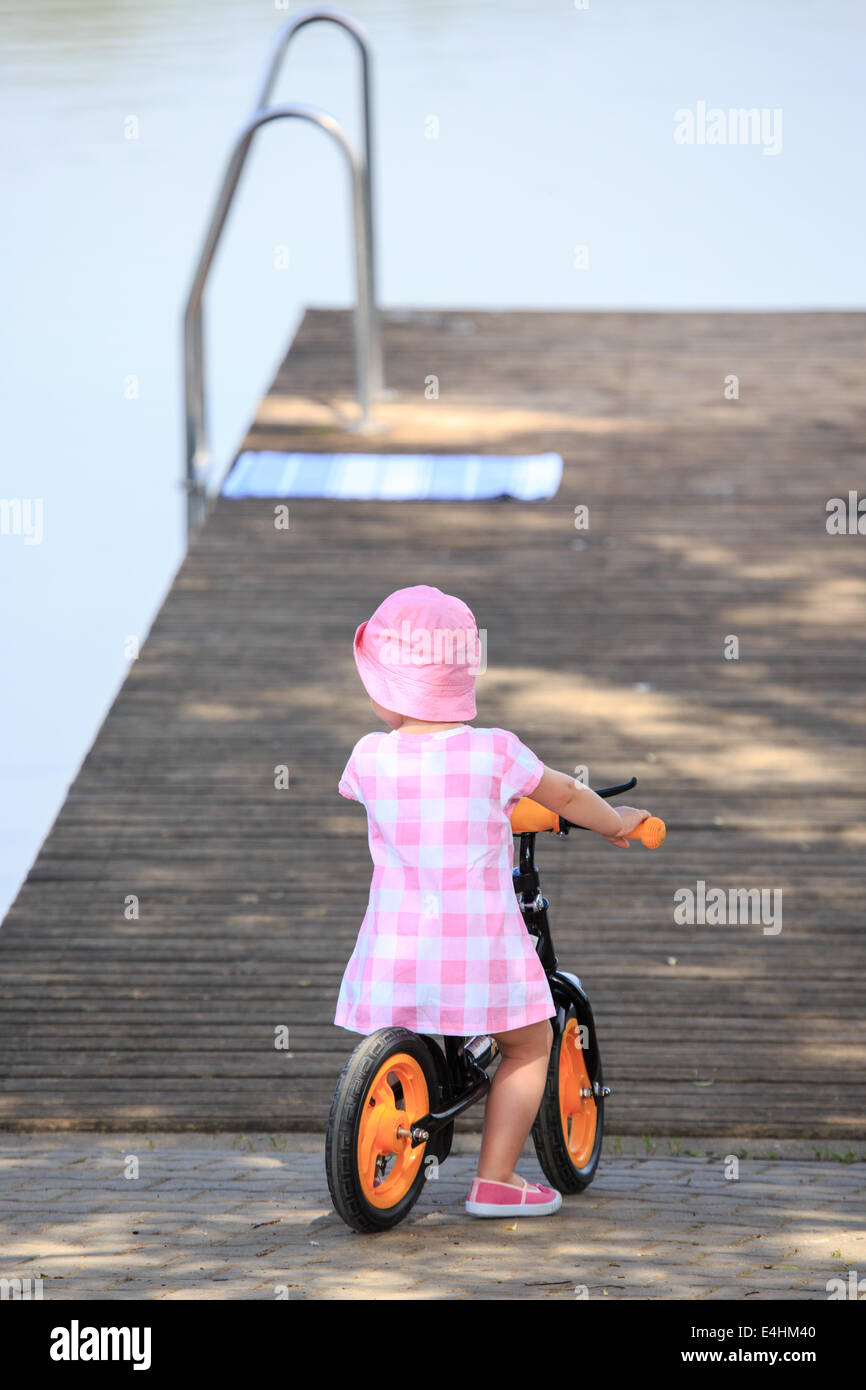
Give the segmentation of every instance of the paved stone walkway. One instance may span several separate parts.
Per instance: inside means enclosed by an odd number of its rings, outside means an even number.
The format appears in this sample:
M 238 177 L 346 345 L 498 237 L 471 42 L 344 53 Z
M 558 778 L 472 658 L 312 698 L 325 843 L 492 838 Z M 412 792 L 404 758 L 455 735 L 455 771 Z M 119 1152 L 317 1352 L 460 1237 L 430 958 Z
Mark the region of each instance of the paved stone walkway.
M 350 1233 L 330 1207 L 320 1135 L 75 1135 L 13 1134 L 0 1137 L 0 1276 L 43 1279 L 43 1299 L 225 1299 L 563 1299 L 588 1298 L 794 1300 L 827 1299 L 827 1281 L 854 1269 L 866 1280 L 866 1164 L 861 1143 L 846 1148 L 856 1161 L 807 1158 L 815 1146 L 763 1141 L 608 1141 L 598 1177 L 585 1194 L 566 1199 L 560 1214 L 550 1219 L 475 1221 L 461 1208 L 474 1168 L 475 1136 L 460 1139 L 436 1181 L 429 1182 L 410 1218 L 394 1231 L 374 1238 Z M 726 1178 L 724 1156 L 745 1147 L 737 1181 Z M 541 1174 L 529 1150 L 520 1168 L 530 1178 Z

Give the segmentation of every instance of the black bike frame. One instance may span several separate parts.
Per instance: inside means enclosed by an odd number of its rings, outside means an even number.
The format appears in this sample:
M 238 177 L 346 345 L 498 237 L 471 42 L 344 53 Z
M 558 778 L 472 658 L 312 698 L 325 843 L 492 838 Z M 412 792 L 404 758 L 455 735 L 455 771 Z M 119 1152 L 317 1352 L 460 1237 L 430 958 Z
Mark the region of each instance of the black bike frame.
M 535 947 L 545 970 L 557 1012 L 554 1027 L 557 1033 L 562 1033 L 569 1010 L 574 1007 L 578 1025 L 586 1029 L 587 1046 L 584 1050 L 590 1077 L 594 1076 L 598 1068 L 598 1045 L 591 1006 L 578 976 L 558 969 L 548 915 L 549 901 L 541 895 L 539 871 L 535 863 L 536 832 L 521 832 L 518 865 L 512 872 L 515 891 L 526 928 L 535 941 Z M 445 1067 L 439 1078 L 444 1106 L 429 1113 L 412 1124 L 412 1148 L 428 1140 L 488 1092 L 491 1084 L 487 1074 L 464 1049 L 465 1037 L 444 1037 Z M 595 794 L 607 799 L 632 789 L 638 780 L 634 776 L 626 783 L 601 789 Z M 560 817 L 558 835 L 567 835 L 571 829 L 582 828 Z

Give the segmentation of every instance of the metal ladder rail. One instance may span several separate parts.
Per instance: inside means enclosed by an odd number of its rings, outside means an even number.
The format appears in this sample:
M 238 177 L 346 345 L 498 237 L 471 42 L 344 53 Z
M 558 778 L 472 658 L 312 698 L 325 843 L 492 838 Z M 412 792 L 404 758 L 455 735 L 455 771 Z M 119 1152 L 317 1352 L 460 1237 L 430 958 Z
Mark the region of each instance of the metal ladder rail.
M 215 206 L 187 300 L 184 315 L 185 466 L 184 486 L 187 494 L 187 538 L 204 518 L 207 504 L 207 481 L 212 462 L 207 435 L 203 333 L 203 292 L 253 138 L 261 127 L 274 119 L 299 118 L 319 126 L 335 139 L 347 158 L 351 179 L 357 300 L 354 339 L 355 367 L 362 429 L 370 425 L 370 401 L 382 388 L 381 347 L 374 293 L 374 258 L 371 237 L 373 223 L 370 193 L 370 165 L 369 44 L 355 22 L 335 11 L 307 11 L 287 23 L 277 34 L 258 105 L 236 141 Z M 346 29 L 357 42 L 362 57 L 365 155 L 360 159 L 338 122 L 330 114 L 310 106 L 294 105 L 264 108 L 288 45 L 295 33 L 307 24 L 318 21 L 335 23 Z
M 350 16 L 336 9 L 324 8 L 305 11 L 286 22 L 274 37 L 265 76 L 253 114 L 267 106 L 291 42 L 302 29 L 313 23 L 331 23 L 343 29 L 351 38 L 358 49 L 361 75 L 361 117 L 364 159 L 366 172 L 365 211 L 367 226 L 368 269 L 367 275 L 372 305 L 372 332 L 368 350 L 370 390 L 374 399 L 383 395 L 384 381 L 381 333 L 378 309 L 376 254 L 373 208 L 373 144 L 372 121 L 372 50 L 365 30 Z

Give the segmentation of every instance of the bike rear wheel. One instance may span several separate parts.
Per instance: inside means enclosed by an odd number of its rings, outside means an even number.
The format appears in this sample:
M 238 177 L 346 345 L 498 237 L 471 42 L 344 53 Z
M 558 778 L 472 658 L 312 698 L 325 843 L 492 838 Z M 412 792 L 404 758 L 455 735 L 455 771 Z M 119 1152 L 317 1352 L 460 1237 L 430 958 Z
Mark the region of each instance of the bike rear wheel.
M 595 1062 L 591 1076 L 588 1062 L 589 1040 L 581 1032 L 580 1022 L 573 1004 L 560 1018 L 552 1045 L 544 1093 L 532 1132 L 537 1157 L 546 1177 L 562 1193 L 574 1193 L 584 1190 L 594 1178 L 600 1157 L 603 1138 L 603 1073 L 597 1045 L 593 1050 Z
M 426 1040 L 404 1028 L 393 1027 L 377 1031 L 363 1040 L 349 1058 L 338 1081 L 330 1110 L 326 1138 L 326 1168 L 329 1190 L 335 1210 L 350 1227 L 365 1234 L 390 1229 L 404 1219 L 417 1200 L 425 1182 L 427 1143 L 412 1147 L 411 1139 L 397 1131 L 407 1131 L 434 1106 L 438 1093 L 437 1069 Z

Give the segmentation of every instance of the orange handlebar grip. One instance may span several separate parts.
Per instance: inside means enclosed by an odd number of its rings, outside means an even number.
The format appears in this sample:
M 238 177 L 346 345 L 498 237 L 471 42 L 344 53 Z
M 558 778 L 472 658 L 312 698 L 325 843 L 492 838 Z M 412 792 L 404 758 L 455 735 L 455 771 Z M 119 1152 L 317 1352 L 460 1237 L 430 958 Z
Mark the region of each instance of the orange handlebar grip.
M 559 819 L 558 814 L 549 810 L 538 803 L 527 797 L 522 797 L 516 804 L 510 814 L 510 819 L 513 833 L 522 833 L 546 831 L 559 831 Z
M 655 849 L 661 846 L 666 836 L 666 825 L 660 818 L 651 816 L 641 822 L 638 826 L 627 838 L 640 840 L 646 848 Z

